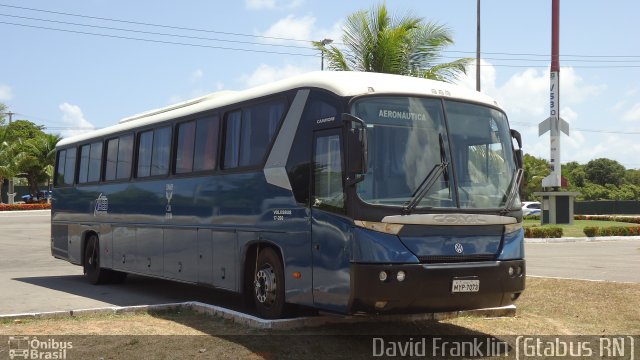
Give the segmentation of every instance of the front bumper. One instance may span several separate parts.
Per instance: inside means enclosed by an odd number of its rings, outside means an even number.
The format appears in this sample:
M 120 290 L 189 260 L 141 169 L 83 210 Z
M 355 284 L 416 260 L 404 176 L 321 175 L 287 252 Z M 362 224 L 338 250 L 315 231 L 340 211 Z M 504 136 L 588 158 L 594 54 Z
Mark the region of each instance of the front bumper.
M 362 312 L 375 313 L 408 313 L 454 311 L 496 307 L 510 305 L 517 299 L 525 287 L 525 260 L 512 260 L 508 261 L 470 262 L 438 264 L 352 264 L 350 313 Z M 472 279 L 480 281 L 479 292 L 452 293 L 453 279 Z M 397 280 L 396 275 L 401 269 L 406 275 L 405 280 L 401 282 Z M 379 275 L 382 270 L 388 273 L 386 281 L 381 281 Z M 508 273 L 510 266 L 515 270 L 512 276 Z M 516 272 L 519 266 L 522 272 Z

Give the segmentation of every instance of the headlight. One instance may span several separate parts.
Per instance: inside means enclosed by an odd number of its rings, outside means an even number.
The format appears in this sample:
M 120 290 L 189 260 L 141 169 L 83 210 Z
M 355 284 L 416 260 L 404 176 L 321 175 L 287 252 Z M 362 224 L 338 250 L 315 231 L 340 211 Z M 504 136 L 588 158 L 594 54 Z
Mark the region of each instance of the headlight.
M 518 222 L 520 223 L 505 224 L 504 233 L 505 234 L 514 232 L 519 230 L 523 228 L 522 222 Z
M 389 234 L 396 235 L 400 232 L 404 225 L 400 224 L 385 223 L 379 222 L 373 222 L 367 221 L 355 220 L 354 223 L 358 226 L 372 230 Z

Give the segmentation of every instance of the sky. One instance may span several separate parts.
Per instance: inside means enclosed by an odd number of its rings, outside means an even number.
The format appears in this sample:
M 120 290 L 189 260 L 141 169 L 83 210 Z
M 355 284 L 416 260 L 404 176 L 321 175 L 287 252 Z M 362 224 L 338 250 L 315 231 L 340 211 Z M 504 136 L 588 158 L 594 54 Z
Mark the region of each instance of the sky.
M 240 90 L 295 75 L 320 69 L 320 54 L 309 46 L 311 40 L 332 39 L 340 46 L 343 21 L 354 11 L 371 9 L 381 1 L 242 0 L 230 1 L 192 0 L 187 1 L 141 0 L 0 0 L 0 101 L 16 114 L 13 119 L 26 119 L 46 127 L 46 131 L 71 136 L 93 128 L 107 127 L 128 116 L 220 90 Z M 574 161 L 584 164 L 593 159 L 604 157 L 616 160 L 628 168 L 640 169 L 640 53 L 638 46 L 640 2 L 636 0 L 597 1 L 562 0 L 560 14 L 560 114 L 571 126 L 570 137 L 562 135 L 561 159 L 563 163 Z M 522 132 L 524 152 L 549 160 L 549 133 L 539 137 L 537 124 L 549 116 L 549 73 L 551 38 L 551 0 L 520 1 L 481 0 L 481 90 L 496 99 L 505 108 L 512 127 Z M 387 7 L 396 16 L 411 14 L 448 27 L 456 43 L 443 52 L 443 62 L 465 57 L 476 57 L 476 0 L 387 0 Z M 475 65 L 457 82 L 475 90 Z

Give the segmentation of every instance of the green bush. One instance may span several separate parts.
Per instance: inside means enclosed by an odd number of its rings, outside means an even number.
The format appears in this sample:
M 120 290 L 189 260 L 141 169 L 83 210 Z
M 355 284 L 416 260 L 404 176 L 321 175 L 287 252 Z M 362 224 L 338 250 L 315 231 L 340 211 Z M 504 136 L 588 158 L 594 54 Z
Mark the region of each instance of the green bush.
M 0 211 L 10 211 L 29 210 L 33 210 L 50 209 L 52 205 L 44 203 L 40 203 L 38 204 L 0 204 Z
M 640 227 L 611 226 L 613 227 L 585 227 L 583 230 L 586 236 L 590 237 L 599 236 L 635 236 L 640 235 Z
M 625 217 L 606 215 L 574 215 L 574 220 L 591 220 L 608 221 L 612 221 L 630 223 L 635 223 L 640 224 L 640 217 Z
M 558 227 L 539 227 L 536 225 L 532 225 L 534 226 L 529 226 L 525 227 L 525 237 L 530 238 L 561 238 L 563 233 L 562 228 Z
M 585 227 L 583 230 L 584 234 L 588 237 L 595 237 L 598 233 L 598 227 Z

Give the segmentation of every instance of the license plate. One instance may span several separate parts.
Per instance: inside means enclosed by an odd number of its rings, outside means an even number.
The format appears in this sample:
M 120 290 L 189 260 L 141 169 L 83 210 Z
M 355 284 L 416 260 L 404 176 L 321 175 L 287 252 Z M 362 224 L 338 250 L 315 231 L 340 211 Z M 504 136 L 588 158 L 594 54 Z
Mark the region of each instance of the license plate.
M 480 280 L 453 280 L 452 289 L 452 293 L 471 292 L 479 292 Z

